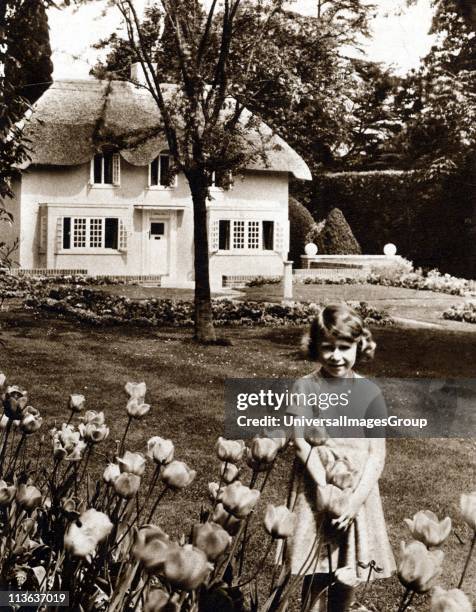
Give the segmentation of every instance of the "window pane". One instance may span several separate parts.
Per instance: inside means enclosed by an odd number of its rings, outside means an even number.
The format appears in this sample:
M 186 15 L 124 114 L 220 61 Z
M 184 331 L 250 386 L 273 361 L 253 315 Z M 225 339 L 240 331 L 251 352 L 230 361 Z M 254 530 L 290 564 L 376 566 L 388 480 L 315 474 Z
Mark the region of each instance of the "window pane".
M 160 236 L 164 235 L 165 231 L 165 224 L 162 222 L 151 222 L 150 234 Z
M 118 248 L 118 227 L 119 223 L 117 218 L 105 218 L 105 235 L 104 244 L 105 248 L 116 249 Z
M 91 218 L 89 221 L 89 248 L 101 248 L 103 245 L 103 218 Z
M 219 250 L 230 250 L 230 220 L 219 220 Z
M 233 221 L 233 249 L 245 249 L 245 221 Z
M 70 249 L 71 247 L 71 218 L 66 216 L 63 220 L 63 249 Z
M 86 248 L 86 218 L 73 218 L 73 239 L 72 244 L 74 248 Z
M 103 156 L 100 154 L 94 156 L 94 183 L 97 184 L 101 184 L 102 182 L 102 164 Z
M 263 239 L 263 250 L 274 250 L 274 221 L 263 221 L 263 233 L 262 231 Z
M 259 249 L 260 240 L 259 239 L 259 229 L 260 221 L 248 221 L 248 249 Z
M 159 183 L 159 167 L 158 158 L 156 158 L 151 162 L 150 177 L 150 182 L 151 186 L 157 186 Z
M 167 155 L 161 154 L 159 158 L 160 162 L 160 185 L 165 186 L 170 186 L 170 179 L 169 175 L 170 163 L 169 156 Z
M 113 184 L 113 153 L 107 153 L 103 155 L 104 161 L 104 184 Z

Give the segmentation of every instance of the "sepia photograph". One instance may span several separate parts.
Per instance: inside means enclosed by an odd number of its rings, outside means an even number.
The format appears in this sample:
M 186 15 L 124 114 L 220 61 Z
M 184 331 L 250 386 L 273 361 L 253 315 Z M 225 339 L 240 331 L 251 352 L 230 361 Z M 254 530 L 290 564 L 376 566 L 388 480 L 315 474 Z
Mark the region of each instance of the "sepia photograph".
M 0 606 L 0 610 L 96 612 L 473 612 L 476 599 L 476 0 L 0 0 Z

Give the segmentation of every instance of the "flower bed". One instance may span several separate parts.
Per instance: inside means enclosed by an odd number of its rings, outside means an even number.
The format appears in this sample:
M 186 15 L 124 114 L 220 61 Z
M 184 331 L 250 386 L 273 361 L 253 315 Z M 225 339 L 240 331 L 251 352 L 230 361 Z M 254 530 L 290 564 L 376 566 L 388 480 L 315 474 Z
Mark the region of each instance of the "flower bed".
M 53 289 L 32 291 L 24 302 L 27 307 L 49 311 L 72 317 L 91 324 L 107 324 L 118 325 L 131 323 L 156 326 L 166 325 L 181 326 L 193 324 L 194 302 L 164 299 L 133 300 L 125 297 L 110 295 L 102 292 L 79 287 L 60 287 Z M 303 325 L 311 322 L 320 308 L 318 304 L 312 303 L 308 304 L 304 303 L 279 304 L 266 302 L 236 302 L 229 300 L 219 300 L 213 302 L 214 323 L 219 326 L 229 325 L 262 326 Z M 363 303 L 352 304 L 368 323 L 390 324 L 393 320 L 385 313 Z
M 464 304 L 456 305 L 451 307 L 443 313 L 443 318 L 450 320 L 452 320 L 476 324 L 476 304 L 473 302 Z

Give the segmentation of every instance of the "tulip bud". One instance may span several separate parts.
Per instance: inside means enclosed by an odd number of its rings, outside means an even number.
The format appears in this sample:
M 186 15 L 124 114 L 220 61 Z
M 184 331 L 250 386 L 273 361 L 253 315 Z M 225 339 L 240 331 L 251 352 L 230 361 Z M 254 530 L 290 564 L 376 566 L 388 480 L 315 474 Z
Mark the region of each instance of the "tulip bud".
M 136 540 L 133 547 L 132 552 L 136 560 L 140 561 L 147 571 L 152 571 L 161 570 L 166 557 L 173 546 L 178 546 L 169 541 L 169 536 L 161 529 L 153 525 L 147 525 L 138 531 Z
M 329 483 L 341 489 L 353 488 L 354 484 L 354 472 L 351 470 L 348 462 L 341 459 L 339 459 L 326 469 L 326 476 Z
M 147 596 L 144 607 L 144 612 L 179 612 L 180 606 L 174 598 L 175 596 L 170 595 L 164 591 L 156 588 L 157 589 L 150 590 Z
M 414 515 L 413 520 L 408 519 L 404 519 L 414 539 L 420 541 L 428 547 L 440 546 L 448 537 L 451 531 L 452 524 L 451 520 L 448 516 L 444 520 L 439 521 L 437 515 L 430 511 L 420 511 Z
M 460 507 L 462 516 L 464 520 L 473 531 L 476 531 L 476 491 L 469 494 L 462 494 L 460 500 Z
M 335 572 L 334 575 L 336 582 L 349 588 L 356 588 L 360 581 L 355 572 L 355 568 L 348 566 L 338 568 Z
M 69 397 L 68 406 L 70 411 L 75 412 L 81 412 L 83 409 L 85 405 L 85 396 L 81 394 L 71 394 Z
M 174 445 L 172 441 L 168 439 L 164 439 L 158 436 L 154 436 L 147 441 L 147 455 L 156 463 L 160 465 L 170 463 L 174 457 Z
M 100 425 L 90 422 L 85 424 L 81 423 L 78 427 L 80 433 L 83 438 L 87 443 L 92 444 L 98 443 L 104 440 L 108 437 L 109 433 L 109 428 L 104 424 Z
M 261 493 L 256 489 L 251 489 L 238 481 L 224 487 L 221 499 L 224 507 L 226 510 L 238 518 L 244 518 L 251 512 L 258 501 Z
M 127 403 L 126 408 L 127 413 L 130 417 L 140 419 L 148 413 L 150 409 L 150 405 L 144 403 L 140 400 L 135 398 L 131 398 Z
M 146 463 L 145 457 L 141 453 L 137 453 L 126 451 L 122 457 L 116 457 L 116 460 L 119 466 L 121 472 L 125 472 L 139 476 L 141 476 L 144 474 Z
M 276 458 L 279 448 L 277 444 L 273 439 L 256 437 L 252 440 L 250 448 L 250 455 L 255 462 L 260 463 L 271 464 Z
M 438 586 L 434 588 L 431 600 L 431 612 L 472 612 L 473 608 L 471 603 L 463 591 L 457 589 L 453 589 L 446 591 Z
M 210 482 L 208 485 L 209 496 L 212 501 L 214 501 L 218 499 L 220 499 L 221 495 L 220 485 L 218 483 L 214 482 Z
M 317 485 L 317 491 L 316 504 L 318 510 L 326 512 L 332 517 L 336 518 L 342 515 L 347 508 L 351 491 L 348 489 L 342 490 L 333 485 L 330 484 L 323 487 Z
M 239 470 L 234 463 L 223 462 L 221 466 L 220 474 L 223 481 L 228 484 L 232 483 L 237 478 L 239 474 Z
M 170 487 L 176 489 L 181 489 L 186 487 L 192 483 L 196 475 L 196 471 L 191 469 L 183 462 L 175 460 L 165 466 L 161 476 L 164 483 Z
M 8 506 L 13 500 L 15 496 L 16 491 L 16 487 L 13 485 L 9 486 L 4 480 L 0 480 L 0 506 Z
M 435 550 L 429 551 L 424 544 L 418 541 L 413 541 L 406 545 L 403 541 L 401 544 L 401 557 L 398 566 L 398 576 L 402 584 L 407 588 L 418 593 L 424 593 L 431 589 L 434 585 L 440 574 L 444 553 L 440 550 Z
M 264 437 L 272 439 L 278 447 L 278 451 L 283 450 L 287 445 L 289 441 L 289 437 L 284 429 L 265 429 L 263 432 Z
M 37 507 L 41 503 L 42 499 L 42 495 L 40 490 L 36 487 L 31 485 L 21 484 L 17 487 L 16 496 L 16 500 L 19 506 L 27 510 L 32 510 Z
M 318 427 L 310 426 L 305 428 L 304 437 L 306 441 L 312 447 L 316 446 L 320 446 L 325 444 L 329 437 L 327 431 L 324 427 Z
M 194 525 L 192 539 L 194 546 L 203 551 L 206 555 L 209 561 L 214 561 L 220 557 L 227 549 L 230 545 L 232 540 L 231 536 L 219 525 L 216 523 L 208 522 Z
M 272 538 L 279 539 L 287 538 L 293 535 L 296 526 L 297 516 L 284 505 L 276 506 L 268 504 L 264 519 L 265 530 L 270 534 Z
M 120 474 L 112 483 L 115 491 L 120 497 L 127 499 L 134 497 L 137 493 L 140 487 L 141 481 L 140 477 L 135 474 L 131 474 L 125 472 Z
M 108 484 L 112 483 L 119 477 L 121 473 L 120 469 L 118 465 L 114 463 L 109 463 L 106 467 L 103 473 L 103 480 Z
M 142 403 L 144 399 L 146 394 L 146 383 L 144 382 L 139 383 L 131 382 L 126 382 L 125 389 L 130 398 L 138 400 Z
M 216 507 L 212 516 L 212 521 L 221 526 L 231 535 L 236 535 L 239 529 L 241 521 L 226 510 L 224 508 L 222 503 L 218 503 Z
M 99 426 L 105 425 L 105 417 L 103 411 L 99 412 L 92 410 L 87 410 L 84 414 L 80 419 L 85 425 L 90 423 Z
M 94 509 L 89 509 L 79 516 L 78 520 L 71 524 L 64 538 L 64 547 L 72 556 L 83 557 L 89 557 L 94 555 L 98 544 L 106 538 L 112 530 L 113 525 L 107 515 Z
M 70 461 L 77 461 L 81 460 L 83 451 L 86 447 L 85 441 L 81 440 L 81 435 L 79 431 L 75 431 L 72 425 L 63 424 L 61 430 L 53 429 L 51 433 L 53 440 L 53 454 L 55 459 L 63 459 Z
M 15 385 L 16 386 L 8 386 L 3 397 L 3 403 L 5 415 L 12 420 L 22 420 L 23 412 L 27 405 L 28 401 L 28 395 L 26 391 Z
M 42 424 L 43 420 L 38 411 L 31 407 L 27 407 L 24 412 L 24 415 L 20 423 L 20 429 L 23 434 L 27 435 L 32 434 L 39 430 Z
M 98 542 L 103 541 L 109 534 L 112 530 L 113 526 L 109 518 L 105 513 L 98 511 L 91 507 L 80 515 L 79 520 L 83 528 L 91 530 Z
M 190 545 L 186 545 L 172 550 L 166 557 L 163 568 L 163 575 L 173 588 L 188 591 L 194 590 L 204 583 L 213 566 L 209 563 L 205 554 L 200 550 Z
M 227 440 L 223 437 L 219 437 L 216 446 L 217 455 L 220 460 L 227 462 L 236 463 L 240 461 L 244 454 L 245 448 L 245 444 L 243 440 Z

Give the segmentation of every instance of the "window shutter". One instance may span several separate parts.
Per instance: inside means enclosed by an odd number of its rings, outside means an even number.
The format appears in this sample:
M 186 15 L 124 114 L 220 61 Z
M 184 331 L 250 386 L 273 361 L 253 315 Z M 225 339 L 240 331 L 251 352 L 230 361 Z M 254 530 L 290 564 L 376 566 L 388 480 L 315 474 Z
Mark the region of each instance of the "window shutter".
M 211 225 L 211 229 L 209 237 L 209 251 L 214 252 L 218 251 L 219 247 L 219 221 L 213 221 Z
M 275 239 L 274 250 L 280 253 L 285 256 L 284 250 L 285 248 L 284 232 L 284 228 L 282 223 L 276 222 L 275 225 Z
M 46 206 L 40 206 L 39 211 L 39 234 L 38 249 L 40 254 L 45 254 L 47 245 L 47 211 Z
M 112 179 L 113 185 L 120 185 L 120 156 L 118 153 L 114 153 L 112 157 Z
M 57 219 L 56 230 L 56 252 L 60 252 L 63 248 L 63 217 L 58 217 Z
M 118 249 L 123 252 L 127 252 L 128 236 L 128 232 L 127 227 L 123 220 L 121 218 L 119 221 L 119 234 Z

